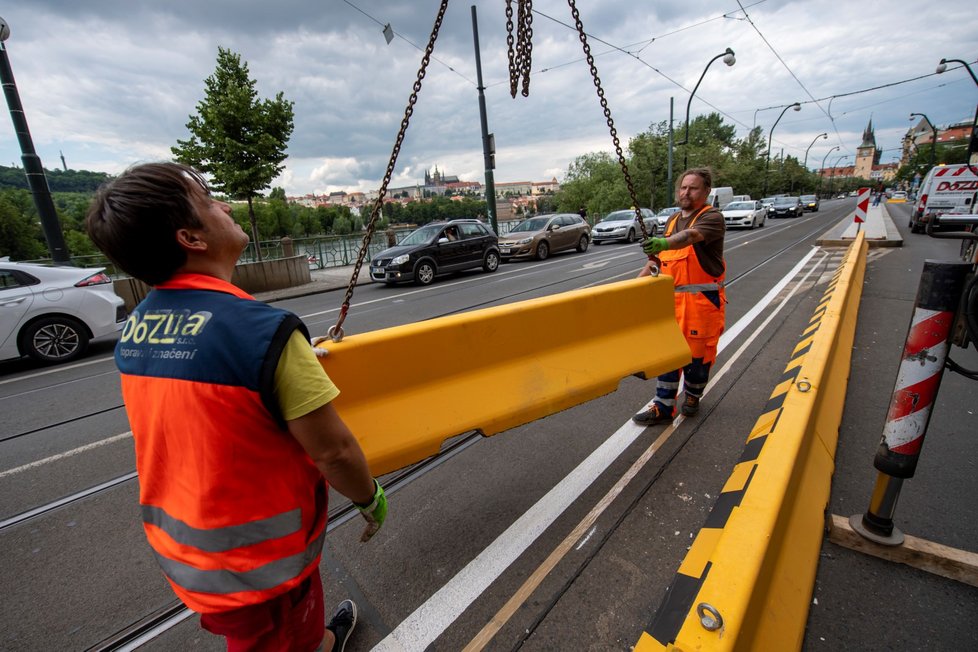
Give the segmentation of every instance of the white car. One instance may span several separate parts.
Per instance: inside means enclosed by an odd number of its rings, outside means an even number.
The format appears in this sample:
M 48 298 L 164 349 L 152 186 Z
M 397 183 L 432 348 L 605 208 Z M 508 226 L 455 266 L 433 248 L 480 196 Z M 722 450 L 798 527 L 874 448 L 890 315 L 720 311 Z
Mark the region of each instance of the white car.
M 731 202 L 721 211 L 724 217 L 724 221 L 727 227 L 746 227 L 750 229 L 757 227 L 763 227 L 765 223 L 767 215 L 767 209 L 761 201 L 757 200 L 747 201 Z
M 656 220 L 659 232 L 663 232 L 670 217 L 681 210 L 679 207 L 670 207 L 661 209 L 656 215 Z
M 591 229 L 592 240 L 595 245 L 610 241 L 621 241 L 632 243 L 642 237 L 642 230 L 635 213 L 634 209 L 612 211 Z M 647 235 L 651 237 L 657 235 L 657 224 L 655 215 L 650 209 L 640 208 Z
M 112 281 L 104 272 L 104 268 L 57 267 L 0 260 L 0 359 L 18 358 L 26 355 L 45 363 L 68 362 L 82 355 L 92 339 L 116 333 L 122 329 L 127 315 L 124 301 L 114 291 Z

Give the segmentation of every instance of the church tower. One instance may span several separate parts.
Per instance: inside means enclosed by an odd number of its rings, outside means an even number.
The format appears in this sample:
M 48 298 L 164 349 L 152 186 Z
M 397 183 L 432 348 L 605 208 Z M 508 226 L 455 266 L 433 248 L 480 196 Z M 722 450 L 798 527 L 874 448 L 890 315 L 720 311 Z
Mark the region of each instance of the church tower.
M 864 131 L 861 145 L 857 149 L 857 153 L 853 176 L 857 178 L 861 178 L 868 181 L 872 180 L 873 167 L 879 163 L 881 151 L 877 149 L 874 130 L 871 117 L 868 124 Z

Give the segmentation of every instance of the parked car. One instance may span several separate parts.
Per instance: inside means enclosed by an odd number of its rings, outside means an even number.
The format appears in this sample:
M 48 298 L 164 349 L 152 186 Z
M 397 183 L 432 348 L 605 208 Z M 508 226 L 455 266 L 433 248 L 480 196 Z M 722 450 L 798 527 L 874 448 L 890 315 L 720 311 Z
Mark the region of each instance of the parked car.
M 820 202 L 819 198 L 815 195 L 804 195 L 799 198 L 803 206 L 804 210 L 813 212 L 817 212 L 820 206 Z
M 27 356 L 44 363 L 60 363 L 74 360 L 84 353 L 92 339 L 113 334 L 122 329 L 127 316 L 124 301 L 114 291 L 112 281 L 104 272 L 104 268 L 57 267 L 1 260 L 0 265 L 0 360 Z
M 507 234 L 499 239 L 500 255 L 504 261 L 514 258 L 534 258 L 544 260 L 552 253 L 575 248 L 580 252 L 585 252 L 588 248 L 591 238 L 591 228 L 580 215 L 572 213 L 560 213 L 539 215 L 525 220 L 519 224 Z
M 886 202 L 891 203 L 906 203 L 908 200 L 907 193 L 904 191 L 893 191 Z
M 771 217 L 799 217 L 803 215 L 804 209 L 799 197 L 795 196 L 788 196 L 784 197 L 777 197 L 771 207 L 769 213 Z
M 770 211 L 770 210 L 774 203 L 776 197 L 772 196 L 761 199 L 762 205 Z
M 752 229 L 759 226 L 763 227 L 765 223 L 768 211 L 758 199 L 751 201 L 745 201 L 731 202 L 722 211 L 725 223 L 729 227 L 745 227 Z
M 611 212 L 592 228 L 592 239 L 596 245 L 604 242 L 615 241 L 634 242 L 643 234 L 635 214 L 635 209 L 626 209 Z M 648 236 L 653 236 L 657 234 L 657 224 L 655 216 L 651 210 L 646 208 L 640 208 Z
M 412 281 L 419 285 L 429 285 L 438 275 L 481 267 L 487 272 L 494 272 L 500 264 L 500 254 L 497 235 L 482 222 L 472 219 L 458 219 L 447 222 L 431 223 L 412 232 L 395 246 L 382 251 L 371 259 L 370 270 L 371 279 L 392 285 L 399 282 Z
M 679 207 L 667 207 L 656 213 L 656 223 L 659 232 L 663 232 L 670 217 L 681 210 Z

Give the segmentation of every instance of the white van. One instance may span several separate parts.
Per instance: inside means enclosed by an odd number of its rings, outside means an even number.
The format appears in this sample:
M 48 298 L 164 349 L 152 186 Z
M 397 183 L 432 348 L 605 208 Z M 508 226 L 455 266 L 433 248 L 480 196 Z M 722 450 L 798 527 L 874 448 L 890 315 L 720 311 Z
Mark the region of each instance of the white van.
M 926 175 L 918 191 L 916 200 L 909 224 L 912 233 L 922 232 L 933 216 L 950 212 L 961 213 L 969 213 L 975 193 L 978 189 L 978 179 L 967 164 L 954 164 L 933 167 Z
M 747 201 L 752 201 L 751 195 L 733 195 L 730 202 Z
M 734 194 L 732 187 L 717 187 L 712 189 L 707 199 L 707 202 L 716 208 L 721 209 L 731 202 L 733 201 Z

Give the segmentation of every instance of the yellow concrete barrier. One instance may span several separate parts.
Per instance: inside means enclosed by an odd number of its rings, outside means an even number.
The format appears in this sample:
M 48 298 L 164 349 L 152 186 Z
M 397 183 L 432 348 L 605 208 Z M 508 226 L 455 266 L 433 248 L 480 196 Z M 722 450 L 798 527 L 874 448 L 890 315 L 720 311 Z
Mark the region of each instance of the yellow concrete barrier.
M 674 318 L 672 277 L 665 276 L 629 280 L 347 337 L 340 342 L 320 344 L 330 352 L 321 363 L 342 392 L 334 404 L 360 441 L 375 476 L 402 468 L 437 453 L 445 439 L 474 430 L 489 436 L 614 391 L 623 377 L 634 375 L 650 378 L 688 363 L 691 355 Z
M 766 406 L 749 435 L 743 453 L 679 569 L 648 630 L 643 633 L 634 650 L 800 650 L 822 541 L 839 425 L 841 421 L 867 250 L 863 232 L 850 245 L 844 260 L 826 290 Z

